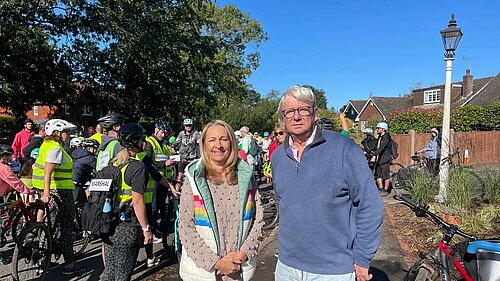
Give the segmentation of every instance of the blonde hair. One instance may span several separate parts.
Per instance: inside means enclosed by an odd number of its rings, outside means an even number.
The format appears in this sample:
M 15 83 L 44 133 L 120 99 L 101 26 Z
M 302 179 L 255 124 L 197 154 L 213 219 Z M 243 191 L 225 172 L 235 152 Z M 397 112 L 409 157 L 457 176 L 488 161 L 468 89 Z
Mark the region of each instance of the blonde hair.
M 236 169 L 238 161 L 238 150 L 236 138 L 233 130 L 230 125 L 225 122 L 221 120 L 214 120 L 205 126 L 202 132 L 200 143 L 200 148 L 201 160 L 204 165 L 207 179 L 217 184 L 221 184 L 224 181 L 216 175 L 216 165 L 210 157 L 206 144 L 206 140 L 207 134 L 208 129 L 214 126 L 220 126 L 226 129 L 230 143 L 229 152 L 229 156 L 226 162 L 223 167 L 227 182 L 231 185 L 237 184 L 237 173 Z
M 127 148 L 122 148 L 119 152 L 112 160 L 112 161 L 114 165 L 119 166 L 127 162 L 129 162 L 128 161 L 130 157 Z

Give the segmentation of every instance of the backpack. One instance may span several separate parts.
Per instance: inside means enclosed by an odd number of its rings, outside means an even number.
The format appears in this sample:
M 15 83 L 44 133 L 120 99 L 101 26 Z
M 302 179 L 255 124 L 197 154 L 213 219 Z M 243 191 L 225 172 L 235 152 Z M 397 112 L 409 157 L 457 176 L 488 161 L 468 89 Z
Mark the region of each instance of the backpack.
M 90 194 L 84 206 L 82 214 L 82 228 L 90 233 L 92 236 L 101 238 L 105 243 L 110 244 L 109 237 L 113 235 L 118 222 L 119 214 L 115 211 L 116 193 L 121 187 L 121 169 L 130 163 L 130 161 L 119 166 L 109 165 L 97 172 L 91 182 L 89 188 Z M 110 205 L 111 211 L 107 212 L 102 211 L 107 200 Z
M 398 145 L 396 141 L 395 143 L 395 141 L 391 139 L 390 148 L 391 157 L 394 159 L 397 159 L 399 155 L 398 152 Z
M 251 141 L 249 147 L 248 152 L 247 154 L 252 156 L 255 157 L 256 157 L 259 151 L 259 147 L 257 141 L 258 140 L 253 137 L 251 137 Z

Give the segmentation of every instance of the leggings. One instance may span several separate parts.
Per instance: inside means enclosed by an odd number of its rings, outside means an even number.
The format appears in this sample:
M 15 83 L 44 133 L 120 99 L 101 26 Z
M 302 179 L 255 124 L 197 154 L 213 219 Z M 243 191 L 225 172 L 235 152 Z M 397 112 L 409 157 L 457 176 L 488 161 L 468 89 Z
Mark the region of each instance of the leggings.
M 105 244 L 104 248 L 105 250 L 105 258 L 106 262 L 103 274 L 102 275 L 101 280 L 106 281 L 121 281 L 130 280 L 138 256 L 139 248 L 139 239 L 142 231 L 140 227 L 124 226 L 118 225 L 113 236 L 109 237 L 112 245 Z
M 49 207 L 52 209 L 57 206 L 57 210 L 58 222 L 60 231 L 60 235 L 58 239 L 58 244 L 60 248 L 60 251 L 63 256 L 66 263 L 70 263 L 74 261 L 73 242 L 73 236 L 75 213 L 75 207 L 73 199 L 73 190 L 69 189 L 57 189 L 55 190 L 51 190 L 51 199 L 49 202 Z M 52 218 L 51 219 L 53 224 L 55 222 L 55 218 L 56 212 L 51 213 Z

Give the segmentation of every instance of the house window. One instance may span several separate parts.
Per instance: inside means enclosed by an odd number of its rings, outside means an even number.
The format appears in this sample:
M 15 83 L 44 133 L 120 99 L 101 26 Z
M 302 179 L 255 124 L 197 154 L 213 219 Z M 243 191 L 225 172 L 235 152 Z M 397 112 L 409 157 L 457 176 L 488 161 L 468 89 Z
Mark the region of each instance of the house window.
M 38 116 L 39 114 L 39 109 L 37 105 L 33 106 L 33 112 L 34 116 Z
M 93 114 L 92 107 L 90 106 L 83 106 L 82 109 L 82 116 L 93 116 Z
M 440 102 L 441 93 L 439 88 L 438 90 L 425 91 L 424 94 L 424 103 L 436 103 Z
M 360 130 L 362 131 L 367 127 L 368 121 L 361 121 L 361 126 Z

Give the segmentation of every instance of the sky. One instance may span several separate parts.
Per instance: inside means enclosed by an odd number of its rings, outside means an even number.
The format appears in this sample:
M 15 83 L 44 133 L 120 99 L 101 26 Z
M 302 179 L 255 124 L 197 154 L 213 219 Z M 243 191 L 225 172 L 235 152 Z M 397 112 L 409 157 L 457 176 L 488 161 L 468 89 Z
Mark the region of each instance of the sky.
M 444 50 L 439 31 L 446 28 L 452 12 L 464 34 L 457 49 L 452 78 L 453 82 L 460 82 L 468 67 L 475 79 L 497 75 L 500 71 L 500 0 L 469 1 L 461 0 L 348 0 L 344 1 L 328 0 L 217 0 L 218 5 L 233 4 L 261 23 L 269 38 L 258 49 L 261 56 L 260 65 L 248 80 L 255 90 L 264 96 L 272 90 L 283 92 L 292 85 L 311 85 L 326 92 L 328 106 L 338 110 L 351 99 L 368 99 L 370 95 L 378 96 L 395 97 L 408 93 L 413 85 L 419 83 L 424 87 L 445 82 L 445 71 Z

